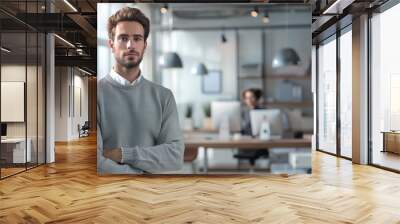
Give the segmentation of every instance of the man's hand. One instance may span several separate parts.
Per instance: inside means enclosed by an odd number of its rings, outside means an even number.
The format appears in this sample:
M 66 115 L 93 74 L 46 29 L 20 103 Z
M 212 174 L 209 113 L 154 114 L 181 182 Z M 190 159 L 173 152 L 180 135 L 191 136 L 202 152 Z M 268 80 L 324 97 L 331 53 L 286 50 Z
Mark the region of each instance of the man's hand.
M 122 157 L 122 153 L 120 148 L 115 148 L 117 149 L 104 149 L 103 151 L 103 155 L 104 157 L 112 160 L 118 163 L 121 163 Z

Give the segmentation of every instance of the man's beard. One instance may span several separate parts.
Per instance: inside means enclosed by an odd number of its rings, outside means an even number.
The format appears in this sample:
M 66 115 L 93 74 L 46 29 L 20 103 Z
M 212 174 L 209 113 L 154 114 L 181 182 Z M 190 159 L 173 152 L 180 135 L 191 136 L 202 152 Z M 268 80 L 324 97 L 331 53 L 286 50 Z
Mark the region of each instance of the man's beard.
M 139 66 L 143 58 L 143 56 L 142 56 L 135 62 L 136 61 L 131 61 L 125 62 L 123 58 L 116 58 L 116 60 L 118 63 L 119 64 L 127 69 L 131 69 Z

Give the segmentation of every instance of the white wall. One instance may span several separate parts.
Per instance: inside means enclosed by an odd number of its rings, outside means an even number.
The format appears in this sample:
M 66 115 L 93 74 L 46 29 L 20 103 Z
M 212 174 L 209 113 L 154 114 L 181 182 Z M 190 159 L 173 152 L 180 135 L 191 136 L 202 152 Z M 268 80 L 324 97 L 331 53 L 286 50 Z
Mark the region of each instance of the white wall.
M 56 126 L 55 141 L 67 141 L 78 138 L 78 124 L 83 125 L 88 119 L 88 78 L 81 75 L 85 75 L 78 70 L 70 67 L 56 67 L 56 76 L 55 109 L 55 114 Z M 79 95 L 78 90 L 80 90 L 81 100 L 82 114 L 79 113 L 79 106 L 78 97 Z
M 44 83 L 43 81 L 44 75 L 40 66 L 35 66 L 22 64 L 3 64 L 1 67 L 1 81 L 19 82 L 23 82 L 26 86 L 26 99 L 21 102 L 23 105 L 19 108 L 1 107 L 2 112 L 11 113 L 22 113 L 22 117 L 26 111 L 26 121 L 24 117 L 21 122 L 7 122 L 7 137 L 17 137 L 19 138 L 27 136 L 31 141 L 32 160 L 36 162 L 36 156 L 38 152 L 39 154 L 38 158 L 40 163 L 44 163 L 44 133 L 45 135 L 44 127 L 45 123 L 44 116 L 44 93 L 45 91 L 43 87 Z M 20 94 L 24 94 L 24 89 L 20 90 Z M 7 92 L 6 95 L 2 95 L 2 98 L 7 98 Z M 4 94 L 4 89 L 2 89 L 2 94 Z M 25 100 L 26 102 L 26 108 L 25 105 Z M 19 110 L 21 111 L 14 111 Z
M 66 67 L 56 67 L 55 70 L 56 75 L 55 76 L 55 141 L 67 141 L 67 132 L 68 132 L 67 128 L 68 106 L 68 98 L 69 100 L 68 91 L 69 78 L 67 74 L 69 69 Z
M 183 31 L 177 31 L 172 33 L 172 45 L 166 44 L 162 45 L 167 47 L 161 51 L 165 52 L 169 50 L 177 52 L 180 56 L 184 65 L 182 69 L 167 69 L 162 71 L 162 85 L 170 89 L 174 94 L 177 104 L 183 106 L 180 109 L 180 118 L 182 118 L 185 110 L 184 104 L 192 103 L 194 107 L 193 115 L 195 119 L 195 125 L 199 125 L 203 116 L 203 111 L 202 107 L 204 103 L 220 99 L 236 99 L 237 89 L 236 52 L 235 48 L 236 42 L 235 32 L 231 31 L 224 32 L 228 41 L 222 45 L 221 40 L 221 33 L 213 31 L 195 31 L 191 32 Z M 193 73 L 193 69 L 201 62 L 204 63 L 209 70 L 222 70 L 222 92 L 219 94 L 204 94 L 202 91 L 202 77 Z M 168 41 L 168 37 L 163 39 Z
M 27 87 L 27 108 L 22 108 L 22 110 L 26 109 L 27 115 L 27 121 L 19 122 L 8 122 L 7 133 L 9 137 L 25 137 L 25 126 L 28 125 L 28 138 L 34 132 L 36 136 L 36 129 L 37 117 L 36 110 L 37 106 L 36 83 L 37 83 L 36 76 L 36 66 L 28 66 L 16 64 L 6 64 L 1 66 L 1 81 L 24 82 Z M 11 108 L 1 108 L 1 110 L 8 110 Z M 25 79 L 26 75 L 28 79 L 28 83 Z M 42 104 L 38 107 L 43 106 Z M 38 71 L 41 72 L 41 70 Z
M 233 32 L 226 32 L 225 35 L 229 41 L 224 44 L 220 43 L 220 32 L 192 32 L 178 31 L 173 33 L 173 41 L 176 43 L 172 45 L 172 51 L 176 51 L 180 56 L 184 65 L 185 66 L 181 69 L 173 71 L 167 70 L 163 71 L 162 77 L 164 85 L 174 91 L 178 103 L 185 103 L 191 101 L 201 101 L 206 102 L 221 96 L 224 98 L 232 98 L 236 97 L 236 54 L 235 49 L 236 39 Z M 193 69 L 201 62 L 204 63 L 209 70 L 222 70 L 222 83 L 223 85 L 221 94 L 203 94 L 201 90 L 201 85 L 202 77 L 193 73 Z M 179 80 L 176 87 L 173 84 L 173 75 L 177 75 Z

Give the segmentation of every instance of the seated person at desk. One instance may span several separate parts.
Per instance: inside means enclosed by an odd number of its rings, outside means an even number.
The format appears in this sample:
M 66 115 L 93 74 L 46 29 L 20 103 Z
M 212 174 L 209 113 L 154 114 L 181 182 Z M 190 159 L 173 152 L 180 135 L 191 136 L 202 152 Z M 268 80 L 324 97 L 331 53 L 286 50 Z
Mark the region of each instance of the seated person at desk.
M 252 136 L 252 131 L 250 117 L 250 111 L 256 109 L 264 109 L 259 105 L 259 101 L 262 95 L 262 91 L 259 89 L 250 88 L 243 91 L 242 94 L 242 98 L 244 102 L 245 106 L 242 111 L 242 115 L 241 132 L 242 135 L 247 135 Z M 267 158 L 269 154 L 268 155 L 268 150 L 253 150 L 239 149 L 238 153 L 233 156 L 239 160 L 244 159 L 248 159 L 252 167 L 255 165 L 255 161 L 262 156 Z
M 244 102 L 245 106 L 242 111 L 241 114 L 242 118 L 241 127 L 241 134 L 243 135 L 247 135 L 251 136 L 252 134 L 251 124 L 250 115 L 250 111 L 256 109 L 263 109 L 259 104 L 259 99 L 261 98 L 262 92 L 262 90 L 250 88 L 252 89 L 247 89 L 242 92 L 242 98 Z

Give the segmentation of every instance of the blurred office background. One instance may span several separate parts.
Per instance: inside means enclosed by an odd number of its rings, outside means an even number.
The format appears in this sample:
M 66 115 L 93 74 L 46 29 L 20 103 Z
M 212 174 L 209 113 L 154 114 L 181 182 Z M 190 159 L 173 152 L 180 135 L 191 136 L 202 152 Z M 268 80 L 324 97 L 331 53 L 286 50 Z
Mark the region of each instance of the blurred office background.
M 113 62 L 113 57 L 107 43 L 108 37 L 106 27 L 108 17 L 124 6 L 139 7 L 151 20 L 151 30 L 145 55 L 141 67 L 143 76 L 172 90 L 178 106 L 180 122 L 185 135 L 196 133 L 219 138 L 219 120 L 214 113 L 230 114 L 230 137 L 239 137 L 240 128 L 235 127 L 235 122 L 240 124 L 242 117 L 238 115 L 243 108 L 241 93 L 246 89 L 253 88 L 263 91 L 259 105 L 265 109 L 279 111 L 279 126 L 282 131 L 275 137 L 286 138 L 311 138 L 313 131 L 313 102 L 311 74 L 311 6 L 303 4 L 167 4 L 101 3 L 97 5 L 98 21 L 98 80 L 110 72 Z M 303 155 L 310 152 L 310 147 L 303 150 L 288 148 L 269 148 L 271 155 L 267 158 L 256 159 L 254 170 L 258 169 L 263 172 L 309 172 L 311 168 L 311 157 L 302 157 L 307 166 L 297 170 L 294 164 L 290 164 L 290 156 L 295 157 L 296 153 Z M 207 151 L 209 170 L 224 171 L 240 171 L 247 172 L 251 166 L 249 159 L 244 159 L 239 166 L 244 169 L 238 170 L 237 148 L 222 150 L 210 147 Z M 185 172 L 194 167 L 190 162 L 197 163 L 195 172 L 203 170 L 204 147 L 200 147 L 187 165 Z M 223 108 L 216 106 L 221 101 L 239 105 L 239 107 Z

